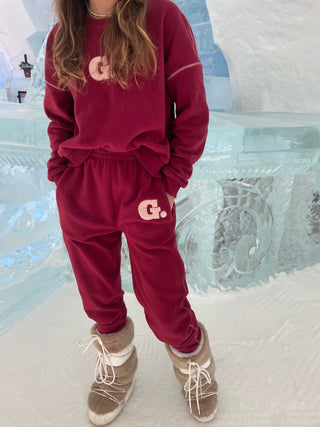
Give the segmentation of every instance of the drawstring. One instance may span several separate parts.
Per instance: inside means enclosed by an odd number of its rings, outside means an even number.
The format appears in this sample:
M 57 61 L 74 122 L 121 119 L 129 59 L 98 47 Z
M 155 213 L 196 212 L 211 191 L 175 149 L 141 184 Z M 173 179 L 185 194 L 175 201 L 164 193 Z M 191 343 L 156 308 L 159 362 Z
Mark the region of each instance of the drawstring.
M 115 373 L 114 368 L 111 362 L 111 357 L 109 351 L 104 347 L 102 339 L 97 335 L 91 335 L 86 339 L 91 339 L 82 353 L 85 353 L 92 344 L 97 340 L 101 348 L 101 351 L 98 351 L 98 356 L 96 366 L 94 372 L 94 378 L 97 383 L 100 384 L 112 385 L 115 380 Z M 108 381 L 109 376 L 107 370 L 107 365 L 111 367 L 112 371 L 112 380 Z M 86 344 L 79 340 L 79 346 L 83 348 Z
M 116 378 L 115 371 L 111 360 L 111 356 L 109 352 L 105 347 L 101 338 L 97 335 L 90 335 L 87 339 L 91 340 L 87 343 L 83 343 L 84 339 L 79 341 L 79 347 L 86 347 L 81 353 L 85 353 L 92 344 L 96 341 L 98 342 L 101 348 L 101 351 L 98 350 L 98 356 L 96 366 L 94 372 L 94 379 L 97 384 L 104 384 L 110 387 L 114 388 L 114 391 L 109 389 L 108 391 L 102 388 L 97 388 L 91 391 L 95 393 L 108 398 L 113 401 L 119 403 L 118 399 L 109 393 L 115 392 L 119 393 L 126 393 L 127 390 L 116 387 L 116 385 L 122 385 L 115 382 Z M 112 371 L 112 375 L 110 377 L 106 368 L 110 367 Z
M 202 385 L 208 384 L 211 384 L 211 379 L 210 375 L 207 370 L 201 367 L 198 363 L 188 360 L 189 369 L 188 374 L 189 377 L 187 381 L 184 386 L 184 391 L 186 392 L 186 396 L 188 396 L 189 406 L 191 412 L 192 412 L 191 401 L 196 399 L 198 412 L 200 416 L 200 409 L 199 398 L 209 397 L 209 396 L 217 394 L 217 392 L 202 392 Z M 201 376 L 203 376 L 206 381 L 204 384 L 202 382 Z M 192 398 L 192 393 L 195 389 L 195 397 Z

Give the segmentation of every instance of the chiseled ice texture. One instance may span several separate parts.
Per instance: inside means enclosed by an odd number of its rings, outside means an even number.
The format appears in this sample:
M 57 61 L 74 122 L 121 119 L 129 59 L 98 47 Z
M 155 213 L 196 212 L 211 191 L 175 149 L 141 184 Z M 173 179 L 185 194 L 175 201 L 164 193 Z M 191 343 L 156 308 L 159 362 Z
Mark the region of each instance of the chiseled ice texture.
M 266 282 L 270 277 L 281 271 L 287 272 L 313 264 L 320 260 L 320 114 L 276 114 L 270 113 L 240 114 L 212 111 L 205 153 L 196 165 L 189 187 L 180 191 L 177 201 L 177 238 L 180 251 L 185 262 L 190 289 L 203 294 L 213 288 L 224 291 L 244 288 Z M 46 179 L 46 163 L 50 154 L 47 132 L 48 121 L 42 109 L 44 90 L 43 65 L 44 45 L 33 72 L 34 78 L 24 105 L 0 102 L 0 334 L 4 333 L 10 326 L 56 290 L 72 274 L 61 236 L 55 200 L 55 187 Z M 228 74 L 218 50 L 201 31 L 206 28 L 209 34 L 209 23 L 204 1 L 177 2 L 184 11 L 193 25 L 202 61 L 215 61 L 211 68 L 204 66 L 206 75 L 213 85 L 219 86 L 221 82 L 214 77 L 228 79 Z M 124 238 L 122 268 L 123 288 L 132 292 L 128 251 Z
M 199 55 L 203 68 L 207 96 L 207 100 L 210 110 L 219 111 L 232 111 L 233 107 L 232 90 L 230 80 L 228 67 L 223 54 L 220 49 L 214 42 L 212 28 L 206 2 L 206 0 L 175 0 L 175 2 L 187 17 L 191 25 L 196 41 Z
M 313 113 L 319 111 L 320 87 L 319 80 L 320 56 L 313 53 L 318 51 L 320 2 L 312 0 L 264 0 L 260 1 L 254 0 L 206 0 L 212 23 L 215 40 L 222 50 L 227 60 L 232 87 L 235 111 L 250 112 L 268 111 Z

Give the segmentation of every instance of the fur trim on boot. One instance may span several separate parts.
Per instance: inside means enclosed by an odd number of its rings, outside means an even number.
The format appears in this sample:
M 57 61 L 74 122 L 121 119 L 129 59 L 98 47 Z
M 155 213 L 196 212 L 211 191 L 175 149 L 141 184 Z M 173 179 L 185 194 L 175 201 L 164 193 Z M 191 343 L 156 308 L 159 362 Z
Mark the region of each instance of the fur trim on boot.
M 190 412 L 197 421 L 204 422 L 208 422 L 213 419 L 217 411 L 218 395 L 218 385 L 214 378 L 215 370 L 215 364 L 210 347 L 207 333 L 204 326 L 199 322 L 202 333 L 203 343 L 201 350 L 194 355 L 186 354 L 183 358 L 173 352 L 170 346 L 166 343 L 166 348 L 173 363 L 175 375 L 182 386 L 182 393 L 189 407 Z
M 82 346 L 86 345 L 85 352 L 93 343 L 98 352 L 97 364 L 94 373 L 95 382 L 91 385 L 91 390 L 88 397 L 88 415 L 91 422 L 97 426 L 105 426 L 114 420 L 118 415 L 131 395 L 133 387 L 133 378 L 137 368 L 137 354 L 136 349 L 132 343 L 134 335 L 134 328 L 132 320 L 128 317 L 125 327 L 116 333 L 102 334 L 97 330 L 97 326 L 95 323 L 91 329 L 90 343 L 86 344 L 79 344 Z

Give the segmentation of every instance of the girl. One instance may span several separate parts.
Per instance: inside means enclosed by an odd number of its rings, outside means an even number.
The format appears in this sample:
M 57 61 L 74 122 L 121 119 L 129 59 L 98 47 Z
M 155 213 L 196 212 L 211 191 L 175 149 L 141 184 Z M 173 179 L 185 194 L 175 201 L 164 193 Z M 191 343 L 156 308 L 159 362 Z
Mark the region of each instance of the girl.
M 96 425 L 106 425 L 118 415 L 131 394 L 137 363 L 137 354 L 133 342 L 133 322 L 127 315 L 120 278 L 121 234 L 125 233 L 129 248 L 135 294 L 144 309 L 147 322 L 158 339 L 164 342 L 191 413 L 199 421 L 210 421 L 215 415 L 217 403 L 217 384 L 214 378 L 214 362 L 205 328 L 196 318 L 187 299 L 188 292 L 183 263 L 177 249 L 175 231 L 176 218 L 174 200 L 180 187 L 185 187 L 192 172 L 192 166 L 201 156 L 207 135 L 208 113 L 201 65 L 190 25 L 176 5 L 168 0 L 54 0 L 58 22 L 49 34 L 46 55 L 46 91 L 44 106 L 50 121 L 48 131 L 52 152 L 48 165 L 48 178 L 57 184 L 57 201 L 62 231 L 86 313 L 94 321 L 88 346 L 93 343 L 98 352 L 95 379 L 88 397 L 89 419 Z

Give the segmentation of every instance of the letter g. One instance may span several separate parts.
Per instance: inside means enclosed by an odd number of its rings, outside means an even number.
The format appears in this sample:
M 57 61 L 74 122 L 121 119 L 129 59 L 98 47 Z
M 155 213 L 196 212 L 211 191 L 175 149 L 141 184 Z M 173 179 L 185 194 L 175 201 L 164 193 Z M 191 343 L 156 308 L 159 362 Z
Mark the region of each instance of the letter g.
M 141 202 L 138 207 L 138 211 L 141 218 L 145 220 L 160 219 L 160 213 L 161 209 L 158 205 L 158 201 L 156 199 L 152 200 L 146 200 Z M 148 212 L 148 208 L 150 208 L 149 210 Z

